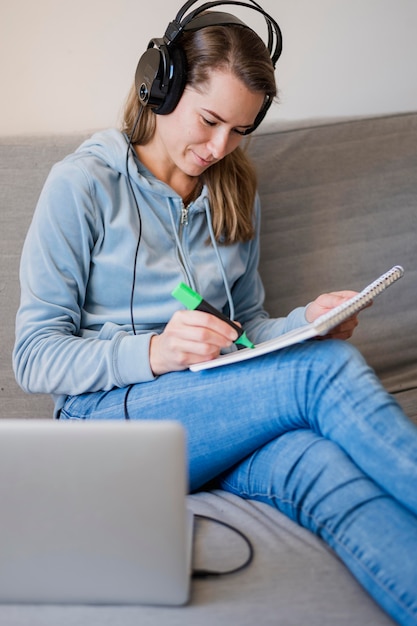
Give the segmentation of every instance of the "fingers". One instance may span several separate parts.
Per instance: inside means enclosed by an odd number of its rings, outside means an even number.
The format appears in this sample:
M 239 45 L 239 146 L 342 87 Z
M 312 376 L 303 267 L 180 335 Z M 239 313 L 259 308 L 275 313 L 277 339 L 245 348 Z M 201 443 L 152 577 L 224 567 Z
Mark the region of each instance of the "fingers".
M 355 296 L 358 292 L 348 290 L 340 291 L 322 294 L 307 307 L 306 317 L 309 322 L 313 322 L 314 320 Z M 349 339 L 352 335 L 359 322 L 357 314 L 353 316 L 336 327 L 322 338 Z
M 346 340 L 352 337 L 354 331 L 358 325 L 359 321 L 356 315 L 350 318 L 337 326 L 326 335 L 322 337 L 323 339 L 330 338 Z
M 150 346 L 150 362 L 152 370 L 155 375 L 160 375 L 167 372 L 185 369 L 194 363 L 215 358 L 220 354 L 221 349 L 230 346 L 237 337 L 237 332 L 225 322 L 210 314 L 199 311 L 177 311 L 173 316 L 162 334 L 153 337 Z
M 357 292 L 345 290 L 336 292 L 326 293 L 319 296 L 307 307 L 306 318 L 308 322 L 312 322 L 322 315 L 328 312 L 337 306 L 348 300 L 357 294 Z

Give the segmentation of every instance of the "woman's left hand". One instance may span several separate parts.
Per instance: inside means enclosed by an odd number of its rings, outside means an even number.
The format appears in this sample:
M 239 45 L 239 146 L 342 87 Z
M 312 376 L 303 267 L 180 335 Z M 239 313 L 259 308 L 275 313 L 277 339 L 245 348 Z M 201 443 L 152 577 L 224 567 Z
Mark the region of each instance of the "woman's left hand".
M 306 318 L 308 322 L 312 322 L 322 315 L 328 312 L 334 308 L 357 294 L 357 292 L 345 290 L 347 291 L 341 291 L 322 294 L 307 307 Z M 333 329 L 326 335 L 322 338 L 328 338 L 347 339 L 351 337 L 358 324 L 358 316 L 354 315 Z

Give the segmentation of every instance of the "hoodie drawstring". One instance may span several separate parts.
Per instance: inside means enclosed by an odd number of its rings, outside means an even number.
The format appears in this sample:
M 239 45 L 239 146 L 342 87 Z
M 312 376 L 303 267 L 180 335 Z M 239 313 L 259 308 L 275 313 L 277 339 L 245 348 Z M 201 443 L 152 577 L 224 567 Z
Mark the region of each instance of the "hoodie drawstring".
M 229 316 L 233 321 L 235 312 L 234 305 L 229 285 L 227 279 L 225 270 L 214 234 L 208 197 L 204 197 L 204 205 L 208 229 L 211 242 L 215 253 L 222 278 L 228 302 L 229 310 Z M 172 227 L 179 255 L 190 286 L 193 290 L 197 291 L 191 268 L 188 263 L 183 248 L 175 223 L 173 212 L 172 199 L 169 199 L 169 213 Z
M 210 208 L 208 198 L 204 197 L 204 203 L 206 216 L 209 233 L 211 242 L 215 251 L 218 263 L 222 277 L 228 301 L 229 309 L 229 316 L 231 320 L 234 320 L 234 314 L 235 314 L 233 301 L 231 293 L 227 279 L 225 270 L 220 254 L 217 243 L 215 237 L 212 224 Z

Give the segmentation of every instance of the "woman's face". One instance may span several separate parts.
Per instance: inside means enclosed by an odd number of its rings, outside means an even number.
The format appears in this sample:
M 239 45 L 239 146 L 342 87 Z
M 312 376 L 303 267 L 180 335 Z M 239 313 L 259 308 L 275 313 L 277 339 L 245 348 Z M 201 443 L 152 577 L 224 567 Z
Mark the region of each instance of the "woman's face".
M 249 91 L 245 85 L 230 72 L 214 70 L 209 80 L 197 89 L 187 87 L 174 111 L 167 115 L 156 115 L 156 140 L 160 149 L 160 157 L 166 160 L 166 166 L 179 170 L 188 176 L 199 176 L 202 172 L 234 150 L 241 142 L 244 131 L 252 126 L 264 100 L 263 94 Z

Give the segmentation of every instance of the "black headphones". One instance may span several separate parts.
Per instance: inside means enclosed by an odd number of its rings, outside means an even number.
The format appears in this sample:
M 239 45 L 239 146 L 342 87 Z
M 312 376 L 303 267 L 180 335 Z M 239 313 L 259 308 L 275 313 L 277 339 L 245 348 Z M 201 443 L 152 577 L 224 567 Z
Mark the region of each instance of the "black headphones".
M 207 2 L 185 15 L 198 0 L 188 0 L 179 11 L 173 21 L 169 23 L 163 38 L 154 38 L 149 42 L 148 47 L 139 60 L 135 75 L 135 84 L 138 97 L 141 105 L 151 107 L 155 113 L 163 115 L 171 113 L 178 103 L 185 87 L 187 77 L 185 56 L 181 46 L 177 44 L 183 32 L 198 30 L 208 26 L 217 25 L 231 25 L 235 24 L 249 28 L 246 24 L 232 14 L 216 11 L 201 15 L 202 13 L 220 5 L 236 5 L 252 9 L 262 14 L 266 21 L 268 32 L 268 42 L 267 47 L 271 57 L 271 62 L 274 68 L 282 50 L 282 38 L 281 31 L 276 21 L 261 8 L 254 0 L 250 0 L 251 4 L 237 0 L 231 0 Z M 253 125 L 246 133 L 250 133 L 258 126 L 265 116 L 273 100 L 267 98 Z

